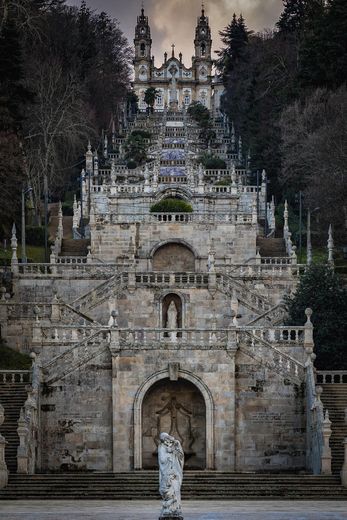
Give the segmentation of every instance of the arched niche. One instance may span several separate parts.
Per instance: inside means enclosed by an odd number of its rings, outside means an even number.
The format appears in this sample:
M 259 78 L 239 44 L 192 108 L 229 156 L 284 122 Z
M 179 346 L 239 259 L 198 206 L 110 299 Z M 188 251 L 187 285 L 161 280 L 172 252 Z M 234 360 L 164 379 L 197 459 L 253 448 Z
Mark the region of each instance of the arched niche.
M 183 369 L 178 369 L 178 382 L 180 379 L 188 381 L 197 387 L 203 398 L 205 405 L 205 430 L 204 434 L 205 440 L 205 465 L 206 469 L 214 469 L 214 409 L 212 396 L 208 388 L 201 379 L 192 373 Z M 155 373 L 148 378 L 139 388 L 134 401 L 134 469 L 143 469 L 143 405 L 145 397 L 150 388 L 158 382 L 165 379 L 169 379 L 169 368 Z
M 183 303 L 181 298 L 178 294 L 174 293 L 168 293 L 162 298 L 161 303 L 161 326 L 164 328 L 168 328 L 168 310 L 171 303 L 173 302 L 175 306 L 177 314 L 177 328 L 183 328 Z
M 154 251 L 152 255 L 152 267 L 154 271 L 190 272 L 195 272 L 195 255 L 191 248 L 184 243 L 177 241 L 168 241 L 158 246 Z
M 142 411 L 142 469 L 158 469 L 158 452 L 159 436 L 161 432 L 166 432 L 173 436 L 180 441 L 185 455 L 185 470 L 202 470 L 206 468 L 206 407 L 203 395 L 196 385 L 186 379 L 180 378 L 176 381 L 172 381 L 168 378 L 164 378 L 153 384 L 146 393 L 143 400 Z

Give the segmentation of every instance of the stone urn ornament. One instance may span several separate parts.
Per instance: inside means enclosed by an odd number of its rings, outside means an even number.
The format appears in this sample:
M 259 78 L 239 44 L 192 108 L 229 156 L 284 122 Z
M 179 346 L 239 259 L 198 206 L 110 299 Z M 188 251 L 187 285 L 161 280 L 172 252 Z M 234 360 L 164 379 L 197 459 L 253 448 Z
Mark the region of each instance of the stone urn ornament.
M 181 488 L 183 477 L 184 453 L 180 442 L 172 436 L 164 432 L 159 435 L 158 455 L 159 469 L 159 491 L 162 498 L 162 508 L 159 520 L 183 520 L 181 508 Z

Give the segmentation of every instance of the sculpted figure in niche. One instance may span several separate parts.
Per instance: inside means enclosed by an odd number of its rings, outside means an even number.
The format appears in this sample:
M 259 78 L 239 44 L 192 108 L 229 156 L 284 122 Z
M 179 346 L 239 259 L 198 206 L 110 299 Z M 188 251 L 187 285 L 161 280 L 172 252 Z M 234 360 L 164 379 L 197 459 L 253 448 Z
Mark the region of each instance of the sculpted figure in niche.
M 172 519 L 183 520 L 181 508 L 181 488 L 183 477 L 184 453 L 180 442 L 168 434 L 164 432 L 160 434 L 158 450 L 159 474 L 159 491 L 162 498 L 162 508 L 160 520 L 171 518 Z
M 176 302 L 172 301 L 171 302 L 168 308 L 167 315 L 167 323 L 166 328 L 170 329 L 174 329 L 178 328 L 178 315 L 175 303 Z

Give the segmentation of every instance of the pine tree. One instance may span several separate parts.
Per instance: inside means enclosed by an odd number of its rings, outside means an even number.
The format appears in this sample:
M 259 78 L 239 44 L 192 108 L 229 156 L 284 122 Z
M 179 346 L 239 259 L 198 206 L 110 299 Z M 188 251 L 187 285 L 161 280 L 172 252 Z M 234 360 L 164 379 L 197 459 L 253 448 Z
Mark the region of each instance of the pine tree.
M 279 20 L 276 25 L 280 32 L 285 33 L 300 33 L 303 29 L 305 23 L 306 17 L 306 13 L 308 0 L 283 0 L 284 8 Z
M 228 77 L 238 62 L 244 59 L 245 51 L 250 33 L 247 29 L 244 18 L 241 14 L 238 20 L 236 15 L 234 12 L 231 23 L 222 31 L 220 31 L 221 40 L 225 47 L 217 52 L 219 57 L 215 64 L 221 73 L 225 82 L 227 82 Z

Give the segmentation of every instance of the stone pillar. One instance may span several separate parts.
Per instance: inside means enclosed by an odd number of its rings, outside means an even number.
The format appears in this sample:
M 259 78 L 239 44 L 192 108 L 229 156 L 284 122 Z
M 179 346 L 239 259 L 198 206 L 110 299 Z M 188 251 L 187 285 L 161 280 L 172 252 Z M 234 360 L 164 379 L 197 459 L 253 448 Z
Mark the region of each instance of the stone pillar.
M 24 412 L 24 410 L 22 407 L 20 414 L 17 431 L 19 438 L 20 443 L 17 450 L 17 473 L 22 474 L 28 474 L 28 456 L 27 437 L 29 433 L 27 423 Z
M 344 446 L 344 461 L 341 472 L 341 480 L 342 486 L 347 488 L 347 437 L 346 437 L 343 442 Z
M 322 431 L 323 435 L 323 448 L 321 458 L 321 474 L 326 475 L 332 475 L 331 467 L 331 463 L 332 459 L 331 450 L 329 443 L 330 438 L 332 433 L 331 426 L 331 422 L 329 419 L 329 413 L 327 409 L 326 411 L 325 418 L 324 418 Z
M 313 325 L 311 321 L 312 311 L 312 309 L 308 308 L 306 308 L 305 313 L 307 320 L 304 326 L 304 346 L 305 350 L 308 354 L 312 353 L 314 348 L 313 331 Z
M 5 459 L 5 446 L 7 442 L 4 437 L 0 434 L 0 489 L 6 487 L 8 482 L 8 471 Z M 0 403 L 0 428 L 5 420 L 4 409 L 3 407 Z

